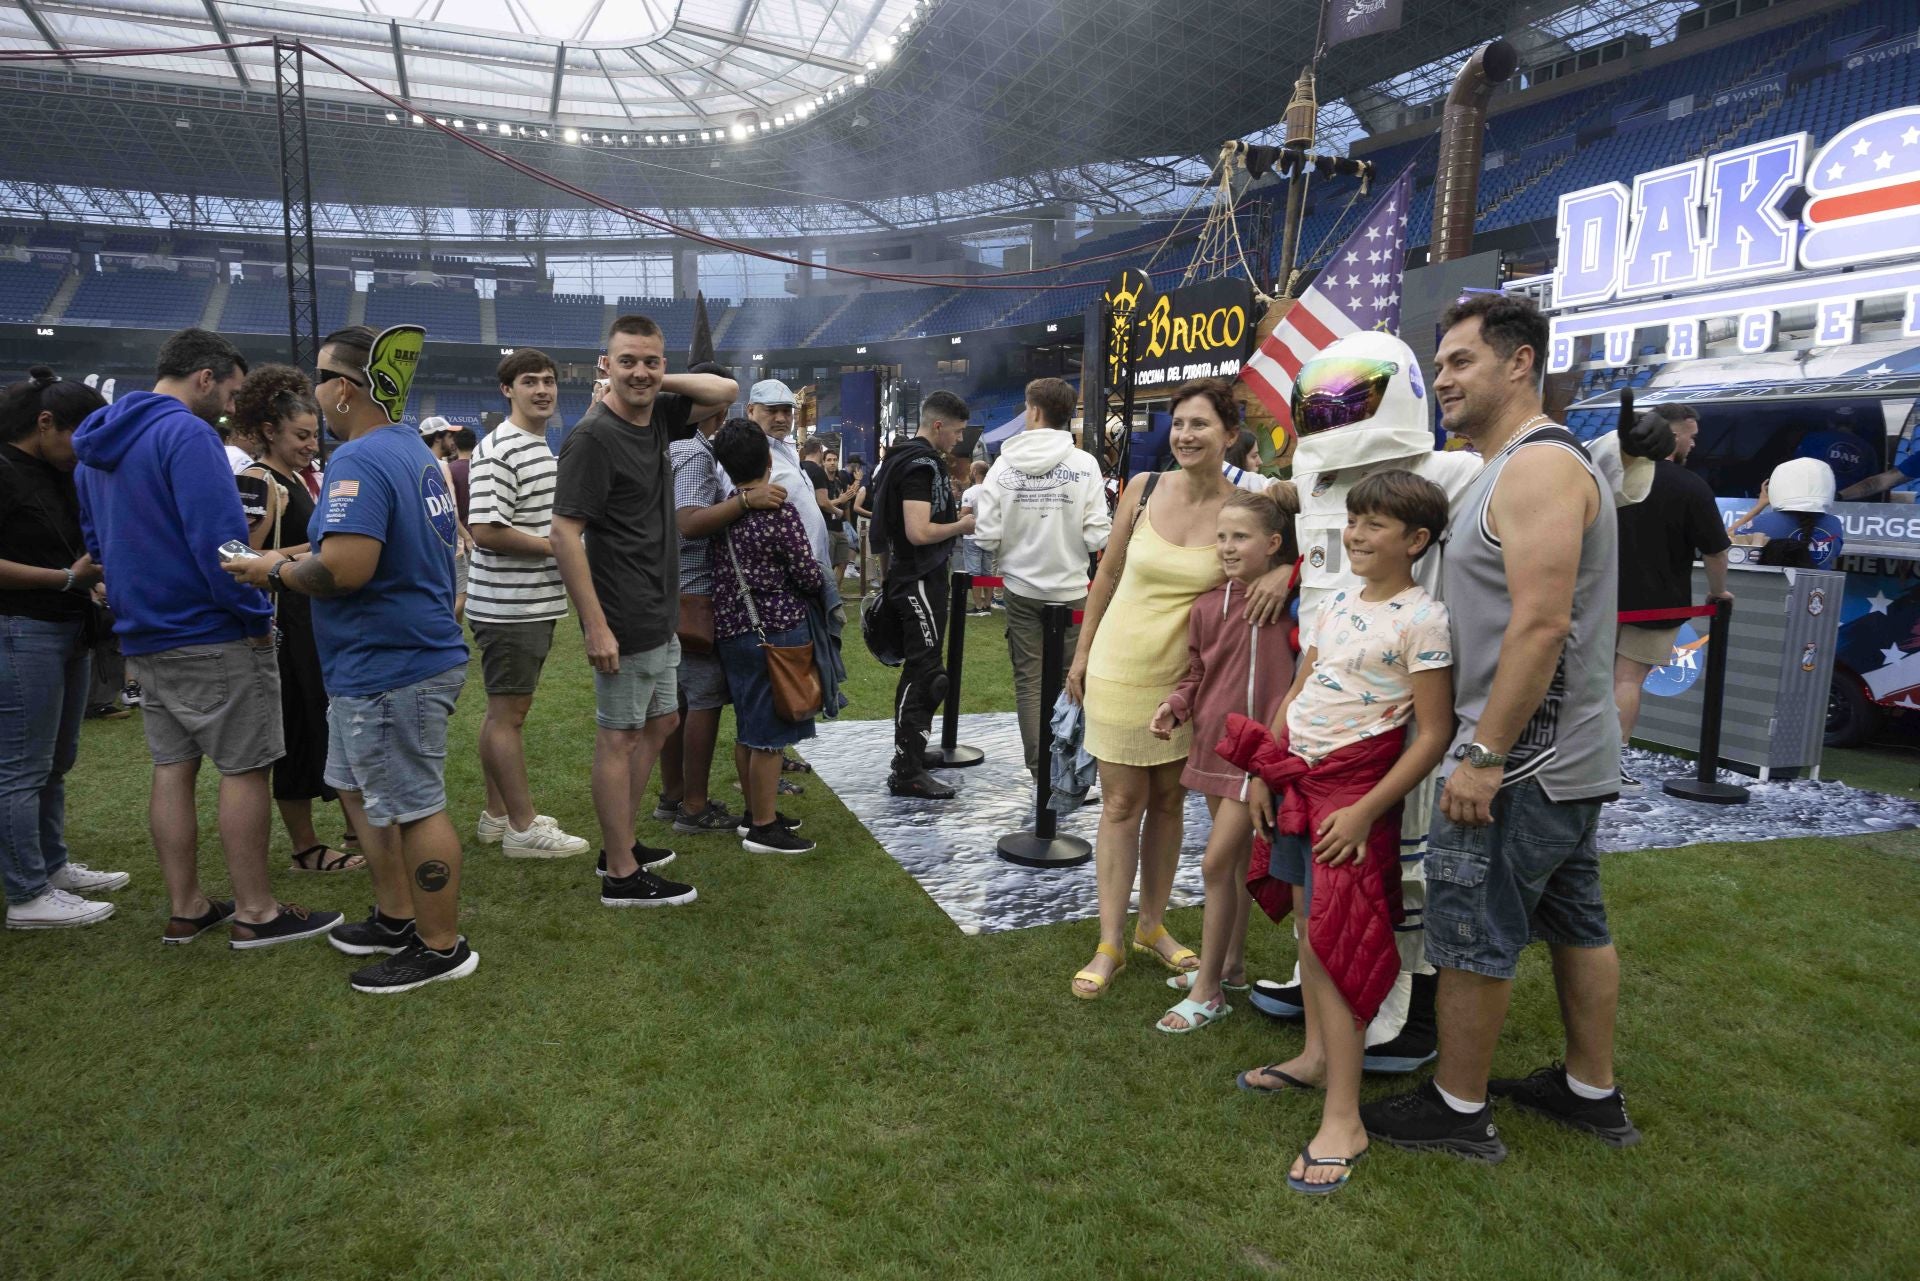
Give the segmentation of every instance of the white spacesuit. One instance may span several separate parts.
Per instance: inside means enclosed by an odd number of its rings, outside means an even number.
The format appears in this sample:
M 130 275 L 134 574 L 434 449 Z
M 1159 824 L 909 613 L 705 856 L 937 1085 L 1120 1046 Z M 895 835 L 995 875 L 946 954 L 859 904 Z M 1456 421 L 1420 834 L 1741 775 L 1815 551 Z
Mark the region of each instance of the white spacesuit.
M 1433 414 L 1416 356 L 1400 338 L 1369 330 L 1339 339 L 1302 367 L 1293 392 L 1293 420 L 1299 438 L 1291 461 L 1300 509 L 1295 525 L 1301 562 L 1299 622 L 1304 638 L 1320 608 L 1337 590 L 1358 591 L 1363 583 L 1346 565 L 1342 541 L 1348 493 L 1363 477 L 1399 468 L 1429 479 L 1456 500 L 1482 467 L 1477 453 L 1434 449 Z M 1407 796 L 1402 817 L 1402 887 L 1406 918 L 1398 937 L 1403 972 L 1366 1032 L 1368 1071 L 1408 1073 L 1435 1056 L 1431 967 L 1426 963 L 1423 931 L 1425 837 L 1437 790 L 1437 771 Z M 1610 433 L 1587 445 L 1595 464 L 1623 505 L 1645 499 L 1654 472 L 1650 459 L 1623 456 L 1618 433 Z M 1292 1017 L 1299 1007 L 1297 970 L 1287 985 L 1261 980 L 1252 996 L 1256 1007 L 1278 1017 Z M 1441 598 L 1440 548 L 1435 548 L 1412 565 L 1415 580 L 1437 599 Z M 1415 999 L 1414 975 L 1425 976 Z

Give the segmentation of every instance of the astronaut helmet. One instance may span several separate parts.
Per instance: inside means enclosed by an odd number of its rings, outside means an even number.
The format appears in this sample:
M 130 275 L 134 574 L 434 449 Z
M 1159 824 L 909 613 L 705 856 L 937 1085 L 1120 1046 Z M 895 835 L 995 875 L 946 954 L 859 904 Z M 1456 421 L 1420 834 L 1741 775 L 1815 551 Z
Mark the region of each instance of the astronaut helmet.
M 1379 331 L 1362 331 L 1338 339 L 1302 366 L 1291 390 L 1291 416 L 1295 431 L 1302 437 L 1362 423 L 1400 428 L 1422 426 L 1429 412 L 1425 388 L 1415 353 L 1398 337 Z

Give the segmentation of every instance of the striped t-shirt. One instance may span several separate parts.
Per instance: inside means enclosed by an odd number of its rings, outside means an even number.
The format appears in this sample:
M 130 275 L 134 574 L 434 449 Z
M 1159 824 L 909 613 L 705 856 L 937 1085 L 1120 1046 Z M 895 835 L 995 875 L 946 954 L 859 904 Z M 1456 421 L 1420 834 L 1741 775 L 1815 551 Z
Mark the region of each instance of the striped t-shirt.
M 557 469 L 556 458 L 545 437 L 522 430 L 508 420 L 483 438 L 471 457 L 469 525 L 500 524 L 530 535 L 549 537 Z M 505 554 L 475 546 L 468 583 L 467 616 L 474 621 L 496 623 L 531 622 L 562 617 L 567 611 L 567 597 L 555 562 L 551 556 L 535 557 Z

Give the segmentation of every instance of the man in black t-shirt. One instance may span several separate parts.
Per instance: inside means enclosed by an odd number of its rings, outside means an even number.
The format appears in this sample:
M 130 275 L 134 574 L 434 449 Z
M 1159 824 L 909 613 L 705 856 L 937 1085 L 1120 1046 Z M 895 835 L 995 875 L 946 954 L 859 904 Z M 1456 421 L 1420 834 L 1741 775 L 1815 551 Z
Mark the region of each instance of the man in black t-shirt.
M 597 731 L 591 788 L 603 838 L 602 904 L 615 907 L 683 904 L 697 897 L 693 888 L 650 875 L 675 855 L 645 846 L 633 837 L 638 808 L 662 744 L 677 724 L 678 539 L 668 445 L 689 422 L 723 412 L 739 390 L 734 380 L 711 373 L 667 375 L 660 329 L 644 316 L 623 316 L 614 322 L 602 361 L 610 387 L 568 435 L 559 455 L 551 538 L 556 565 L 579 616 L 595 681 Z
M 948 606 L 948 560 L 954 538 L 973 533 L 974 515 L 960 510 L 948 471 L 947 452 L 956 445 L 968 420 L 968 406 L 951 392 L 930 394 L 922 403 L 920 433 L 889 451 L 872 504 L 874 532 L 889 554 L 883 601 L 898 629 L 904 661 L 894 700 L 896 749 L 888 784 L 893 795 L 950 800 L 956 792 L 927 773 L 925 763 L 926 740 L 934 712 L 945 698 L 949 678 L 942 665 L 942 634 Z
M 1670 461 L 1658 461 L 1646 501 L 1619 509 L 1619 611 L 1686 607 L 1691 601 L 1691 565 L 1696 554 L 1703 559 L 1707 576 L 1709 601 L 1732 598 L 1725 588 L 1730 540 L 1707 482 L 1682 466 L 1698 435 L 1698 413 L 1686 405 L 1662 405 L 1649 412 L 1660 414 L 1673 429 L 1676 445 Z M 1614 673 L 1615 700 L 1620 716 L 1623 745 L 1630 740 L 1639 709 L 1643 684 L 1653 667 L 1674 663 L 1678 620 L 1618 624 Z M 1640 783 L 1622 771 L 1622 790 L 1637 788 Z M 1685 655 L 1685 660 L 1698 661 L 1698 653 Z
M 841 498 L 841 487 L 837 480 L 833 460 L 818 437 L 809 437 L 799 448 L 802 469 L 814 490 L 814 500 L 823 517 L 828 535 L 831 571 L 837 586 L 844 567 L 851 559 Z

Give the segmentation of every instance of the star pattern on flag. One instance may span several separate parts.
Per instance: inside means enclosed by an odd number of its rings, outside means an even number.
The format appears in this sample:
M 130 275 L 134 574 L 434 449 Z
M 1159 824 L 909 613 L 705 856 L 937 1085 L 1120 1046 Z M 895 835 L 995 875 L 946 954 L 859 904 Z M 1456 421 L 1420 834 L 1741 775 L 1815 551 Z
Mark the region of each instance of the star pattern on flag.
M 1249 361 L 1241 376 L 1281 422 L 1290 423 L 1290 399 L 1293 374 L 1319 350 L 1349 333 L 1370 330 L 1398 333 L 1409 215 L 1405 212 L 1412 202 L 1412 177 L 1408 172 L 1395 180 L 1367 216 L 1327 261 L 1328 266 L 1303 293 L 1290 312 Z M 1363 258 L 1368 271 L 1359 271 Z

